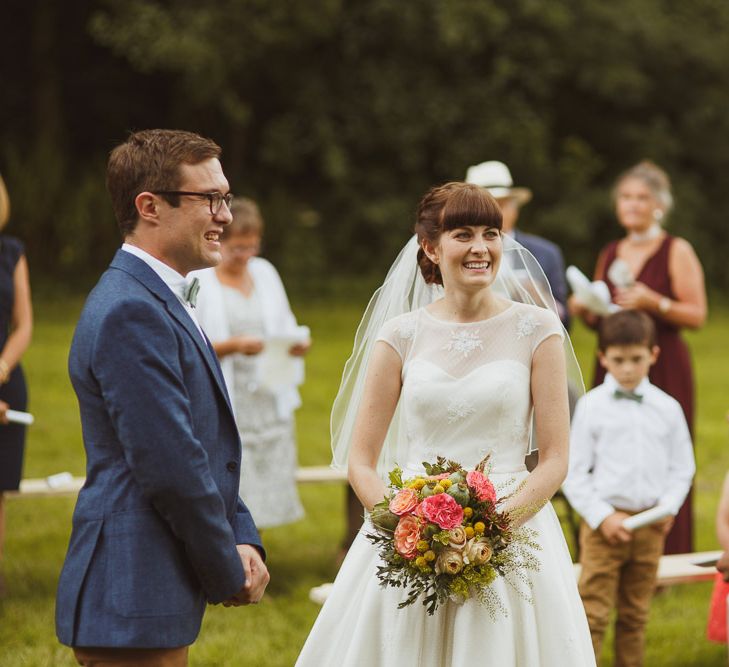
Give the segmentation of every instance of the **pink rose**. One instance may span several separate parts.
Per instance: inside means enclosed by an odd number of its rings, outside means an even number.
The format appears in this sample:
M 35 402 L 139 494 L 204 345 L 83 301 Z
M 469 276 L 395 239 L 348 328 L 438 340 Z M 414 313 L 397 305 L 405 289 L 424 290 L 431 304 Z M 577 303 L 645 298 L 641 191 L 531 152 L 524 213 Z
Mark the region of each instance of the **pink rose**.
M 418 496 L 416 491 L 410 488 L 406 488 L 400 490 L 392 499 L 389 504 L 389 510 L 397 515 L 402 515 L 412 511 L 416 506 L 418 502 Z
M 462 524 L 463 518 L 463 508 L 449 495 L 445 493 L 439 493 L 424 499 L 421 504 L 422 514 L 429 521 L 435 523 L 443 530 L 449 530 Z
M 479 501 L 489 501 L 495 504 L 496 500 L 496 494 L 494 486 L 488 478 L 479 471 L 469 471 L 466 478 L 467 484 L 475 493 Z
M 405 558 L 412 560 L 418 555 L 417 544 L 421 535 L 421 524 L 420 520 L 412 515 L 406 515 L 401 517 L 399 522 L 394 532 L 394 543 L 396 551 Z

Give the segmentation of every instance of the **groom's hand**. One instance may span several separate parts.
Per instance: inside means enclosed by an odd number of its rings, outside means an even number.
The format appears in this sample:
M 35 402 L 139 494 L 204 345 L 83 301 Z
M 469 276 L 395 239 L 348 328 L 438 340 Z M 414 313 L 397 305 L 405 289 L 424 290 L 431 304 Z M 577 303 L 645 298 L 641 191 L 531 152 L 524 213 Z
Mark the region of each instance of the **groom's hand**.
M 258 603 L 263 596 L 266 586 L 271 578 L 258 550 L 253 545 L 236 545 L 243 567 L 246 581 L 240 592 L 222 604 L 225 606 L 237 606 Z

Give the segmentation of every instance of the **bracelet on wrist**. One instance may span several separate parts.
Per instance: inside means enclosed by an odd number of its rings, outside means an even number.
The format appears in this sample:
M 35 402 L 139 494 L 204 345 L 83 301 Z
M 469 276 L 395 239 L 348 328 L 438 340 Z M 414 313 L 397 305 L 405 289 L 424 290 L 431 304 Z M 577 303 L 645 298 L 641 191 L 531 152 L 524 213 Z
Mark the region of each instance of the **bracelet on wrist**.
M 657 306 L 658 310 L 661 315 L 666 315 L 670 310 L 672 306 L 672 300 L 666 296 L 662 296 L 659 300 Z

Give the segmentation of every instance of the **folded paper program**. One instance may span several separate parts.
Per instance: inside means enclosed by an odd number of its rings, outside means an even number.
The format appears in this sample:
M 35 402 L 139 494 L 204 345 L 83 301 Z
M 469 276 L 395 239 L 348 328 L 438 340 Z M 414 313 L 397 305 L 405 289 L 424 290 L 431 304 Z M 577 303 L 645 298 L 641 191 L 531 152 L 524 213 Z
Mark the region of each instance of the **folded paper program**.
M 621 309 L 617 305 L 611 302 L 609 290 L 604 281 L 596 281 L 590 282 L 588 278 L 575 266 L 569 266 L 566 271 L 566 278 L 576 298 L 586 306 L 592 313 L 602 316 L 607 315 Z
M 634 515 L 630 516 L 623 521 L 623 526 L 629 530 L 634 530 L 652 524 L 674 514 L 669 508 L 659 505 Z
M 310 340 L 310 329 L 305 326 L 298 326 L 291 335 L 270 337 L 266 339 L 264 351 L 261 355 L 259 373 L 259 377 L 261 384 L 274 391 L 287 386 L 295 386 L 303 383 L 303 363 L 300 357 L 294 357 L 289 352 L 292 346 L 299 344 L 304 344 Z

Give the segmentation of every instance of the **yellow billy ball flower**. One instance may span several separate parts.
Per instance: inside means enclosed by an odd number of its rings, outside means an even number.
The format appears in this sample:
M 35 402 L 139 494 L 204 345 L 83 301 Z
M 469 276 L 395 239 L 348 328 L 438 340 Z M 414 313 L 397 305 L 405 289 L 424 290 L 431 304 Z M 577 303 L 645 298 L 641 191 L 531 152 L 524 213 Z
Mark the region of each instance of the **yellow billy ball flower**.
M 466 518 L 470 518 L 473 514 L 473 509 L 470 507 L 466 507 L 463 509 L 463 513 Z M 446 480 L 449 481 L 451 480 Z
M 483 534 L 485 530 L 485 525 L 484 523 L 479 521 L 475 523 L 473 527 L 476 533 L 481 534 Z
M 466 526 L 465 528 L 465 532 L 467 539 L 471 539 L 474 535 L 475 533 L 474 528 L 470 526 Z
M 451 487 L 452 483 L 452 481 L 451 480 L 446 478 L 447 479 L 440 480 L 439 484 L 446 490 Z
M 415 563 L 417 567 L 422 568 L 426 567 L 427 565 L 427 561 L 425 557 L 421 556 L 415 559 Z
M 420 478 L 416 478 L 412 483 L 412 487 L 417 490 L 419 490 L 423 488 L 424 487 L 426 483 L 424 479 Z
M 429 545 L 428 541 L 424 540 L 419 540 L 417 543 L 416 547 L 418 551 L 422 553 L 423 552 L 427 551 L 429 549 Z
M 439 483 L 435 485 L 433 489 L 434 493 L 437 494 L 443 493 L 445 489 L 444 488 L 440 483 Z
M 431 550 L 427 550 L 423 555 L 424 559 L 428 562 L 433 562 L 431 561 L 435 560 L 436 556 L 435 552 Z

